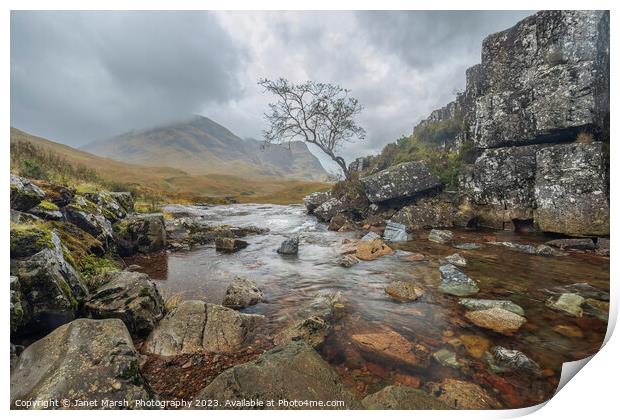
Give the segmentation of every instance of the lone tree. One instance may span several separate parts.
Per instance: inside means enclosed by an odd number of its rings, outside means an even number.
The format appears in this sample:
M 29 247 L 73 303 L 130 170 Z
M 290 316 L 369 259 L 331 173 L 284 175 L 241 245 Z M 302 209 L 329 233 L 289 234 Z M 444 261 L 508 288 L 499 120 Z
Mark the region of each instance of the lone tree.
M 317 146 L 336 163 L 342 170 L 346 179 L 351 177 L 344 159 L 336 154 L 342 145 L 346 142 L 351 142 L 365 139 L 365 130 L 355 122 L 355 117 L 361 112 L 362 108 L 357 99 L 349 96 L 350 91 L 337 85 L 308 81 L 301 84 L 294 84 L 285 79 L 281 78 L 277 80 L 260 79 L 258 83 L 267 91 L 277 96 L 277 102 L 268 104 L 270 111 L 264 115 L 270 127 L 263 132 L 266 143 L 271 144 L 286 144 L 294 141 L 301 140 Z

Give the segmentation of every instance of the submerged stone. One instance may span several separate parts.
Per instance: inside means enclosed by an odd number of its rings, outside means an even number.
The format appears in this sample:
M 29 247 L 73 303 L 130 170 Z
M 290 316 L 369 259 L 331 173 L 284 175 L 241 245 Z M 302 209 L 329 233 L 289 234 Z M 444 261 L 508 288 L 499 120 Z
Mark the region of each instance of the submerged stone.
M 491 346 L 491 341 L 484 337 L 476 335 L 461 335 L 459 338 L 461 342 L 464 346 L 468 354 L 476 359 L 480 359 Z
M 492 370 L 496 372 L 519 371 L 523 371 L 531 373 L 537 376 L 541 375 L 542 371 L 539 365 L 528 357 L 523 353 L 517 350 L 511 350 L 500 346 L 496 346 L 491 351 L 492 359 L 488 360 Z
M 454 234 L 450 231 L 444 230 L 432 229 L 429 234 L 428 236 L 428 240 L 434 242 L 442 244 L 446 244 L 452 241 L 453 235 Z
M 479 249 L 482 247 L 478 244 L 474 243 L 462 243 L 454 245 L 455 248 L 465 250 L 470 250 Z
M 609 302 L 606 302 L 594 299 L 589 298 L 584 301 L 582 307 L 583 311 L 587 314 L 598 318 L 603 321 L 607 322 L 609 317 Z
M 403 336 L 393 331 L 388 331 L 384 332 L 360 334 L 355 334 L 351 337 L 354 344 L 362 351 L 374 357 L 381 359 L 385 359 L 420 367 L 427 367 L 430 361 L 429 359 L 430 355 L 427 350 L 410 342 Z
M 390 385 L 377 392 L 367 396 L 361 401 L 364 408 L 371 410 L 442 410 L 451 409 L 444 402 L 425 392 L 408 386 L 398 386 Z
M 553 309 L 565 312 L 575 317 L 581 317 L 583 314 L 583 310 L 580 306 L 586 301 L 583 297 L 574 293 L 565 293 L 559 296 L 556 300 L 553 296 L 546 301 L 546 306 Z
M 465 298 L 459 300 L 459 303 L 464 306 L 469 310 L 480 310 L 493 308 L 495 307 L 507 310 L 516 314 L 523 316 L 524 312 L 523 308 L 509 300 L 501 300 L 479 299 Z
M 465 317 L 474 324 L 480 327 L 492 330 L 501 334 L 508 335 L 512 335 L 526 322 L 525 318 L 512 312 L 496 307 L 483 310 L 470 311 L 465 313 Z
M 413 283 L 399 280 L 391 283 L 385 288 L 385 292 L 389 295 L 399 300 L 410 301 L 416 300 L 424 294 L 423 290 L 418 287 Z
M 486 392 L 483 388 L 476 384 L 460 380 L 451 379 L 445 379 L 440 383 L 429 383 L 429 389 L 432 395 L 437 395 L 438 399 L 446 404 L 452 409 L 463 409 L 482 410 L 487 409 L 500 408 L 501 404 L 493 397 Z
M 467 264 L 467 260 L 459 254 L 458 253 L 454 253 L 454 254 L 447 256 L 445 259 L 447 262 L 455 266 L 461 267 L 465 267 Z
M 445 293 L 457 296 L 465 296 L 477 293 L 479 289 L 476 282 L 460 271 L 452 264 L 446 264 L 439 267 L 441 275 L 442 282 L 439 287 L 439 290 Z
M 457 369 L 462 365 L 458 361 L 456 357 L 456 353 L 446 349 L 441 349 L 433 353 L 433 357 L 437 362 L 443 366 Z

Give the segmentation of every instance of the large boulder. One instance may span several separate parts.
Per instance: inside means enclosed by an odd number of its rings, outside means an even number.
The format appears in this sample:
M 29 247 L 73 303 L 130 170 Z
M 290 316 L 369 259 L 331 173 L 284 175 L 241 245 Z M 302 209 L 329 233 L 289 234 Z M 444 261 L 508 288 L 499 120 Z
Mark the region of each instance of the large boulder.
M 114 235 L 117 245 L 118 252 L 122 256 L 132 255 L 136 253 L 150 253 L 165 249 L 167 242 L 166 230 L 163 215 L 159 214 L 136 214 L 121 220 L 114 225 Z
M 63 209 L 64 214 L 67 220 L 93 236 L 107 246 L 111 245 L 113 241 L 113 234 L 112 225 L 110 221 L 116 219 L 113 215 L 107 211 L 101 208 L 94 203 L 82 196 L 76 196 L 73 202 Z
M 415 388 L 404 386 L 398 386 L 390 385 L 373 394 L 367 396 L 361 401 L 364 408 L 372 410 L 386 410 L 390 409 L 397 410 L 441 410 L 452 409 L 446 403 L 425 392 Z
M 244 277 L 236 276 L 227 288 L 225 296 L 221 305 L 235 309 L 240 309 L 260 303 L 264 297 L 263 292 L 259 289 L 254 281 Z
M 603 144 L 598 142 L 589 144 L 576 143 L 545 148 L 536 153 L 537 166 L 534 193 L 536 202 L 535 219 L 540 229 L 544 231 L 559 233 L 571 236 L 608 235 L 610 214 L 608 184 Z
M 25 303 L 30 309 L 32 318 L 30 324 L 32 331 L 48 332 L 60 325 L 74 319 L 79 303 L 87 296 L 87 290 L 83 283 L 80 275 L 65 257 L 68 253 L 61 243 L 55 232 L 51 231 L 43 238 L 39 240 L 36 246 L 28 248 L 30 255 L 21 253 L 19 258 L 11 259 L 11 275 L 18 277 L 21 291 Z
M 19 402 L 45 402 L 50 400 L 67 401 L 69 405 L 58 407 L 78 409 L 74 404 L 75 400 L 95 401 L 99 404 L 107 403 L 122 403 L 126 401 L 126 405 L 117 408 L 136 408 L 137 401 L 155 398 L 139 370 L 139 359 L 129 334 L 123 323 L 119 319 L 97 320 L 78 319 L 58 328 L 45 337 L 27 347 L 20 356 L 11 376 L 10 393 L 12 408 L 20 408 Z
M 178 306 L 165 316 L 151 333 L 145 342 L 144 351 L 148 353 L 167 356 L 205 351 L 216 353 L 230 353 L 235 352 L 250 344 L 258 328 L 264 323 L 265 319 L 262 315 L 244 314 L 229 308 L 196 300 L 182 301 Z
M 145 273 L 123 271 L 109 274 L 108 273 L 105 283 L 94 292 L 84 304 L 84 312 L 88 317 L 97 319 L 114 318 L 121 319 L 134 337 L 142 337 L 149 334 L 158 322 L 164 315 L 164 302 L 156 286 Z
M 15 210 L 22 211 L 26 211 L 35 206 L 46 197 L 44 191 L 29 180 L 25 178 L 11 174 L 10 179 L 10 207 Z
M 441 182 L 436 176 L 432 175 L 430 171 L 424 162 L 408 162 L 402 163 L 361 179 L 366 194 L 369 200 L 373 203 L 377 203 L 389 200 L 400 199 L 406 199 L 441 188 Z
M 483 42 L 481 67 L 475 85 L 476 95 L 473 119 L 470 123 L 477 148 L 488 148 L 554 141 L 574 137 L 581 130 L 598 125 L 604 114 L 609 114 L 609 101 L 597 100 L 608 88 L 602 81 L 609 73 L 608 60 L 604 60 L 604 56 L 609 54 L 609 38 L 608 25 L 599 25 L 603 20 L 609 21 L 609 11 L 564 11 L 556 10 L 539 12 L 523 20 L 511 28 L 488 36 Z
M 314 210 L 332 197 L 330 192 L 316 192 L 304 197 L 303 200 L 305 206 L 308 214 L 313 214 Z
M 296 236 L 291 238 L 284 240 L 280 246 L 277 250 L 277 253 L 285 255 L 295 255 L 298 253 L 299 243 L 299 237 Z
M 228 409 L 237 408 L 265 408 L 268 401 L 274 400 L 276 405 L 268 408 L 277 409 L 296 408 L 300 409 L 317 408 L 335 408 L 342 409 L 361 408 L 359 403 L 344 386 L 339 376 L 319 355 L 313 348 L 300 341 L 277 347 L 263 354 L 255 361 L 235 366 L 225 371 L 217 377 L 197 395 L 197 399 L 218 401 L 214 408 Z M 338 407 L 318 406 L 291 405 L 297 402 L 325 402 L 334 400 L 343 401 L 344 405 Z M 244 400 L 252 400 L 261 402 L 263 407 L 253 407 L 231 404 Z M 290 405 L 284 405 L 286 400 Z

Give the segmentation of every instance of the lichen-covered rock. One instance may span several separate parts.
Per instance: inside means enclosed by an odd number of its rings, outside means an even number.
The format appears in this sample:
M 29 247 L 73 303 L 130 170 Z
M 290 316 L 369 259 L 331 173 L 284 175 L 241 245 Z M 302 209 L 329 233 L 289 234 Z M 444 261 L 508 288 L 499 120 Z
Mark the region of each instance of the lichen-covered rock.
M 52 231 L 43 224 L 35 223 L 29 223 L 25 224 L 12 224 L 10 230 L 10 254 L 11 258 L 21 258 L 30 256 L 44 249 L 49 249 L 55 247 L 52 238 Z
M 342 212 L 346 209 L 345 203 L 343 198 L 329 198 L 320 205 L 313 210 L 313 214 L 321 221 L 325 222 L 329 222 L 333 217 Z
M 106 214 L 111 217 L 110 221 L 114 222 L 125 217 L 128 213 L 128 212 L 133 210 L 133 199 L 130 193 L 100 191 L 98 192 L 85 194 L 86 198 L 96 204 L 107 212 Z
M 475 145 L 480 148 L 490 148 L 502 146 L 554 140 L 576 135 L 582 129 L 597 125 L 600 115 L 609 112 L 609 104 L 597 100 L 599 81 L 609 69 L 600 58 L 609 52 L 609 33 L 602 30 L 599 24 L 603 19 L 609 19 L 606 11 L 540 11 L 523 20 L 513 27 L 489 36 L 483 41 L 481 70 L 477 82 L 477 93 L 475 101 L 475 115 L 469 126 L 473 129 Z
M 398 199 L 407 199 L 431 191 L 440 189 L 442 185 L 440 180 L 432 174 L 424 162 L 408 162 L 402 163 L 361 179 L 366 194 L 369 200 L 373 203 L 377 203 L 389 200 Z
M 452 264 L 446 264 L 439 267 L 439 269 L 441 276 L 441 283 L 439 286 L 439 290 L 445 293 L 457 296 L 468 296 L 477 293 L 479 290 L 477 283 L 465 274 L 460 271 Z
M 234 238 L 226 237 L 216 237 L 215 242 L 216 250 L 221 252 L 230 253 L 236 252 L 248 246 L 250 244 L 246 241 Z
M 121 256 L 128 256 L 137 253 L 150 253 L 165 249 L 167 242 L 167 235 L 163 216 L 160 214 L 141 214 L 137 215 L 133 215 L 121 220 L 114 225 L 114 235 L 116 242 L 118 251 Z
M 32 182 L 25 178 L 11 174 L 10 179 L 10 207 L 15 210 L 22 211 L 26 211 L 35 206 L 45 198 L 45 192 L 42 190 Z
M 535 145 L 523 147 L 508 147 L 484 150 L 482 154 L 477 158 L 473 166 L 471 179 L 461 184 L 461 190 L 473 206 L 478 225 L 502 229 L 506 226 L 512 226 L 513 219 L 526 220 L 533 218 L 534 198 L 534 182 L 536 174 L 536 152 L 542 146 Z
M 524 311 L 522 307 L 508 300 L 475 299 L 469 298 L 464 298 L 459 300 L 459 303 L 469 310 L 481 310 L 493 308 L 499 308 L 507 310 L 523 317 Z
M 433 354 L 433 359 L 442 366 L 451 368 L 456 369 L 460 368 L 461 364 L 457 358 L 456 353 L 447 349 L 440 349 Z
M 87 294 L 87 290 L 83 284 L 81 276 L 65 258 L 68 254 L 55 232 L 49 232 L 49 239 L 39 251 L 23 258 L 11 260 L 11 275 L 18 277 L 22 294 L 26 303 L 31 310 L 32 318 L 29 324 L 32 331 L 48 332 L 60 325 L 74 319 L 79 304 Z
M 301 406 L 280 406 L 279 401 L 343 401 L 344 405 L 336 408 L 343 409 L 361 408 L 359 403 L 345 387 L 337 373 L 324 361 L 314 349 L 300 340 L 273 349 L 261 355 L 257 360 L 232 367 L 221 374 L 199 393 L 196 398 L 218 401 L 217 407 L 210 407 L 223 409 L 242 408 L 227 405 L 227 401 L 236 401 L 244 399 L 263 401 L 275 400 L 276 405 L 268 408 L 281 409 L 292 408 L 303 409 L 309 407 Z M 331 407 L 315 407 L 319 408 L 333 408 Z
M 321 205 L 332 197 L 330 192 L 315 192 L 303 198 L 303 201 L 306 208 L 308 214 L 313 214 L 315 209 Z
M 425 198 L 417 201 L 415 205 L 408 205 L 401 208 L 389 219 L 393 222 L 404 224 L 409 231 L 432 228 L 449 228 L 454 226 L 457 212 L 456 208 L 453 204 L 437 199 L 429 199 Z
M 254 281 L 244 277 L 236 276 L 227 288 L 225 296 L 221 305 L 235 309 L 240 309 L 260 303 L 264 297 L 263 292 L 259 289 Z
M 164 302 L 156 286 L 145 273 L 123 271 L 106 275 L 106 282 L 93 293 L 84 304 L 84 312 L 88 317 L 97 319 L 114 318 L 121 319 L 134 337 L 142 337 L 150 333 L 157 323 L 164 315 Z
M 508 335 L 512 335 L 526 322 L 525 318 L 507 310 L 497 307 L 493 307 L 489 309 L 470 311 L 465 313 L 465 317 L 474 324 L 480 327 L 492 330 L 501 334 Z
M 45 200 L 49 201 L 59 207 L 63 207 L 68 205 L 73 199 L 75 195 L 76 191 L 75 189 L 67 186 L 51 183 L 46 181 L 38 180 L 33 181 L 45 194 Z
M 431 395 L 421 390 L 411 387 L 390 385 L 375 393 L 367 396 L 362 400 L 362 404 L 366 409 L 373 410 L 441 410 L 451 409 L 445 403 Z
M 72 405 L 75 400 L 92 401 L 127 401 L 129 408 L 136 408 L 136 400 L 151 400 L 154 396 L 140 372 L 138 356 L 126 327 L 118 319 L 98 320 L 78 319 L 56 329 L 47 336 L 27 347 L 20 356 L 11 376 L 11 404 L 16 409 L 15 400 L 30 401 L 66 400 L 71 404 L 68 408 L 78 409 L 79 407 Z
M 263 315 L 244 314 L 232 309 L 196 300 L 191 300 L 182 302 L 162 319 L 148 337 L 145 343 L 144 352 L 165 356 L 206 351 L 216 353 L 228 353 L 235 352 L 250 344 L 257 331 L 266 321 Z
M 109 247 L 113 242 L 113 232 L 110 220 L 115 218 L 113 216 L 82 196 L 76 196 L 73 202 L 64 208 L 64 214 L 67 220 L 93 236 Z
M 285 255 L 295 255 L 298 253 L 299 245 L 299 237 L 295 237 L 284 240 L 278 249 L 277 248 L 277 253 Z
M 11 209 L 10 212 L 10 222 L 17 224 L 25 224 L 37 222 L 41 220 L 39 217 L 32 214 L 19 211 Z
M 608 187 L 602 143 L 576 144 L 559 145 L 542 149 L 536 155 L 537 164 L 535 194 L 536 204 L 535 219 L 541 230 L 573 236 L 596 235 L 608 235 L 610 213 Z

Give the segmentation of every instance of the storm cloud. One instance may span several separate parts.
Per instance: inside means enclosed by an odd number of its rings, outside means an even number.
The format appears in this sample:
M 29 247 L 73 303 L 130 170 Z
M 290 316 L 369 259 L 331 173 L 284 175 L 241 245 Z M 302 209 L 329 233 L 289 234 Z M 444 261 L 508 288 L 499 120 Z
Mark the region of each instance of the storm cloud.
M 414 125 L 433 110 L 452 100 L 456 91 L 464 89 L 466 68 L 479 62 L 481 42 L 488 34 L 508 28 L 532 12 L 520 11 L 477 12 L 473 11 L 445 12 L 410 11 L 406 12 L 90 12 L 44 12 L 14 11 L 11 15 L 11 125 L 26 131 L 75 146 L 128 131 L 186 118 L 194 114 L 204 115 L 224 125 L 240 136 L 260 138 L 264 123 L 262 116 L 270 99 L 257 86 L 256 79 L 284 77 L 294 81 L 313 80 L 336 83 L 350 89 L 365 107 L 359 120 L 369 133 L 364 143 L 347 145 L 341 154 L 348 160 L 379 151 L 386 144 L 411 131 Z

